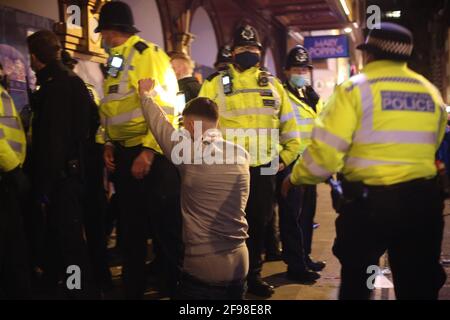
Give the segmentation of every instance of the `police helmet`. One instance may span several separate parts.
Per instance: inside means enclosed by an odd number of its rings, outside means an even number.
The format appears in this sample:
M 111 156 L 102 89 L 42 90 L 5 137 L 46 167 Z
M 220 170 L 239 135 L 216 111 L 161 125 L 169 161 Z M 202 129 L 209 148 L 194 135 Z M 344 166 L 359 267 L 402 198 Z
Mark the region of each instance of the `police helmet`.
M 113 2 L 108 2 L 101 8 L 100 15 L 99 23 L 98 27 L 93 31 L 98 33 L 104 30 L 112 29 L 121 31 L 133 34 L 140 32 L 134 25 L 134 19 L 132 11 L 130 7 L 127 3 L 120 1 L 111 1 Z

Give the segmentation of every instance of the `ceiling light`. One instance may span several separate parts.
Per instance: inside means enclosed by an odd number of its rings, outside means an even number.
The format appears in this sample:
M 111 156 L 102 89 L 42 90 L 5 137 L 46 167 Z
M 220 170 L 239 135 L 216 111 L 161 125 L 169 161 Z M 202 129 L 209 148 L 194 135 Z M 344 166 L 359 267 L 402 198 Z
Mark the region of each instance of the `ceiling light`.
M 388 18 L 397 18 L 397 19 L 401 17 L 401 11 L 397 10 L 399 11 L 390 11 L 385 13 L 385 16 Z

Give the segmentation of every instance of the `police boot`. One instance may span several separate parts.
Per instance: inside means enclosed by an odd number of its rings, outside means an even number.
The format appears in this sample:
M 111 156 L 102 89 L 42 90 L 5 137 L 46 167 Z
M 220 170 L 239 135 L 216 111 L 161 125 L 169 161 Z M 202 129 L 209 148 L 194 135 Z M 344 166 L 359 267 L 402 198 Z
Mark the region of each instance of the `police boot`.
M 307 269 L 303 270 L 292 270 L 288 268 L 287 274 L 286 275 L 289 280 L 299 283 L 304 284 L 312 284 L 316 282 L 321 276 L 316 272 Z
M 267 252 L 265 256 L 265 261 L 267 262 L 282 261 L 283 259 L 282 253 L 281 250 L 277 250 L 273 252 Z
M 262 280 L 260 276 L 257 277 L 253 279 L 248 279 L 248 293 L 250 293 L 257 296 L 267 298 L 271 297 L 274 292 L 274 287 L 270 285 L 266 282 Z
M 312 261 L 310 257 L 307 257 L 306 260 L 306 264 L 309 269 L 315 272 L 319 272 L 323 270 L 326 266 L 326 262 L 318 261 Z

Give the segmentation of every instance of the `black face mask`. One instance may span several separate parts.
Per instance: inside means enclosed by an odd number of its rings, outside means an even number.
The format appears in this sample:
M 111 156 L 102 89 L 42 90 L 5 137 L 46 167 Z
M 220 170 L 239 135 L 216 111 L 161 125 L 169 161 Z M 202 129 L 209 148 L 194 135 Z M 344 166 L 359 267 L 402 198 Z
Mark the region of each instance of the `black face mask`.
M 245 51 L 247 52 L 240 53 L 235 56 L 235 63 L 244 70 L 246 70 L 257 65 L 260 61 L 260 57 L 259 54 L 251 52 Z

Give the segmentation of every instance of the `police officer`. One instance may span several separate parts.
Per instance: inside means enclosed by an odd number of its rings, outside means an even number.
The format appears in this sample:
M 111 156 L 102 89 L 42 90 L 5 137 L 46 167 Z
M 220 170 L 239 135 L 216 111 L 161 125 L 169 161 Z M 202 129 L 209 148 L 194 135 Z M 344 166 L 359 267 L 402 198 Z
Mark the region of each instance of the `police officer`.
M 321 271 L 325 266 L 325 262 L 313 262 L 310 257 L 313 232 L 313 222 L 315 214 L 317 194 L 315 185 L 304 185 L 301 189 L 292 190 L 287 200 L 279 196 L 280 231 L 283 247 L 284 260 L 288 265 L 288 278 L 302 282 L 314 281 L 321 276 L 315 272 Z M 286 80 L 285 88 L 295 113 L 301 140 L 300 156 L 302 154 L 310 142 L 314 120 L 322 110 L 323 105 L 318 95 L 311 86 L 311 73 L 313 66 L 308 52 L 303 46 L 298 45 L 289 52 L 285 69 Z M 293 170 L 291 165 L 278 175 L 278 186 L 280 187 L 283 180 Z
M 336 222 L 336 237 L 333 251 L 342 265 L 340 299 L 368 299 L 373 288 L 373 276 L 381 256 L 388 251 L 397 299 L 437 299 L 439 291 L 445 281 L 445 273 L 439 261 L 443 231 L 443 199 L 436 180 L 435 154 L 442 140 L 447 120 L 443 101 L 437 89 L 427 80 L 407 67 L 407 61 L 413 50 L 413 38 L 411 32 L 400 25 L 389 23 L 381 23 L 381 28 L 370 30 L 365 42 L 357 48 L 364 51 L 366 66 L 362 73 L 339 85 L 314 127 L 311 143 L 282 186 L 285 195 L 292 185 L 316 184 L 325 180 L 339 170 L 343 176 L 342 184 L 343 198 L 338 208 L 339 215 Z
M 232 53 L 232 49 L 230 45 L 225 45 L 220 48 L 217 54 L 216 61 L 214 65 L 214 68 L 218 71 L 222 71 L 228 69 L 228 65 L 232 63 L 233 61 Z
M 201 85 L 193 73 L 194 73 L 195 64 L 193 60 L 189 56 L 184 53 L 180 52 L 175 53 L 171 54 L 171 64 L 175 72 L 178 82 L 180 93 L 184 94 L 184 100 L 186 104 L 197 97 L 199 92 L 201 88 Z
M 300 145 L 294 114 L 288 98 L 279 80 L 260 68 L 261 53 L 262 47 L 256 30 L 252 26 L 246 25 L 237 29 L 234 36 L 233 53 L 233 60 L 234 64 L 230 64 L 227 70 L 213 74 L 203 85 L 200 95 L 215 100 L 219 107 L 220 126 L 224 132 L 225 139 L 241 144 L 250 153 L 252 160 L 250 172 L 251 176 L 249 198 L 246 210 L 249 227 L 249 235 L 248 244 L 250 259 L 250 267 L 248 279 L 248 291 L 256 295 L 266 297 L 271 296 L 273 292 L 273 287 L 261 280 L 262 261 L 261 256 L 264 245 L 266 227 L 271 218 L 273 205 L 275 198 L 276 176 L 277 171 L 292 163 L 297 157 Z
M 26 195 L 29 185 L 28 181 L 21 169 L 25 159 L 26 149 L 26 140 L 21 121 L 12 99 L 3 85 L 7 85 L 7 78 L 0 64 L 0 201 L 1 205 L 0 214 L 0 298 L 13 299 L 31 299 L 31 292 L 26 242 L 22 222 L 20 203 Z
M 156 244 L 157 256 L 161 264 L 161 269 L 167 271 L 167 286 L 171 294 L 176 290 L 177 272 L 180 265 L 181 245 L 181 215 L 179 205 L 179 178 L 175 167 L 163 156 L 160 148 L 147 126 L 140 107 L 140 99 L 137 91 L 139 79 L 151 78 L 157 81 L 154 101 L 163 108 L 170 120 L 174 121 L 176 96 L 178 89 L 177 80 L 170 63 L 170 59 L 163 50 L 153 43 L 147 42 L 135 34 L 140 31 L 135 28 L 132 10 L 125 2 L 116 1 L 106 3 L 101 9 L 98 29 L 94 30 L 101 33 L 104 47 L 109 54 L 107 76 L 104 83 L 105 96 L 100 107 L 101 116 L 106 135 L 106 142 L 104 150 L 104 161 L 109 171 L 114 173 L 115 187 L 119 197 L 121 245 L 124 259 L 123 276 L 126 297 L 130 299 L 142 299 L 145 288 L 145 261 L 147 252 L 146 248 L 149 217 L 151 220 L 153 239 Z

